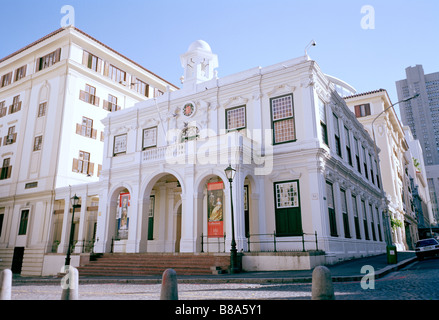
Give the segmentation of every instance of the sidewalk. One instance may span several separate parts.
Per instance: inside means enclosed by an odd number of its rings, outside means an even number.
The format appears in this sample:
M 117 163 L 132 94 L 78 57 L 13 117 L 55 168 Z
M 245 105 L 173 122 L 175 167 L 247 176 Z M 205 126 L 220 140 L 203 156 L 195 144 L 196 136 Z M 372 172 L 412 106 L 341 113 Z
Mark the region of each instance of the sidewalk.
M 192 283 L 196 284 L 221 283 L 312 283 L 312 270 L 295 270 L 293 271 L 272 271 L 250 272 L 244 272 L 237 274 L 207 275 L 177 275 L 179 283 Z M 361 268 L 366 265 L 371 265 L 374 269 L 376 279 L 380 278 L 387 274 L 399 270 L 417 259 L 414 252 L 397 252 L 398 262 L 395 264 L 388 264 L 386 254 L 350 260 L 327 266 L 331 272 L 333 282 L 359 281 L 366 275 L 361 273 Z M 79 281 L 80 284 L 117 283 L 148 284 L 161 284 L 161 276 L 157 276 L 127 277 L 94 277 L 80 276 Z M 14 276 L 13 280 L 13 284 L 17 285 L 22 284 L 34 284 L 38 285 L 59 284 L 60 278 L 56 277 L 28 277 Z

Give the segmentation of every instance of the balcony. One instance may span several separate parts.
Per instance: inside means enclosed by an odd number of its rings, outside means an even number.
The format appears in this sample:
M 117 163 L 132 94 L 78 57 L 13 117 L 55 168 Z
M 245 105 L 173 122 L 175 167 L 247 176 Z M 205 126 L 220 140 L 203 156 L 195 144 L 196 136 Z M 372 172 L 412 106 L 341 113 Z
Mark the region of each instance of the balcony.
M 82 90 L 80 90 L 80 95 L 79 99 L 83 101 L 91 104 L 97 106 L 99 106 L 99 97 L 96 96 Z
M 220 164 L 224 165 L 233 164 L 261 164 L 265 162 L 261 155 L 262 154 L 260 144 L 256 141 L 238 132 L 230 132 L 232 133 L 209 137 L 203 139 L 199 138 L 192 140 L 188 140 L 180 143 L 176 143 L 165 146 L 143 150 L 142 155 L 142 163 L 165 162 L 169 164 L 195 164 L 199 165 L 208 164 Z
M 15 143 L 17 138 L 17 133 L 12 133 L 5 136 L 4 137 L 3 141 L 3 145 L 9 145 Z
M 96 139 L 97 134 L 97 130 L 90 127 L 85 126 L 77 123 L 76 126 L 76 134 L 83 135 L 81 136 L 88 137 L 94 139 Z

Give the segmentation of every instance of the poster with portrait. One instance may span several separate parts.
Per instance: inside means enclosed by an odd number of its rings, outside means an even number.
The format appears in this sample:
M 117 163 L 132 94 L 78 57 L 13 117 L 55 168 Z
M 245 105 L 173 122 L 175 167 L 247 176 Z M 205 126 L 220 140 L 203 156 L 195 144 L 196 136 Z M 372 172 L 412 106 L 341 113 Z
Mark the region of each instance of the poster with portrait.
M 117 219 L 117 238 L 120 240 L 124 239 L 128 239 L 129 217 L 128 212 L 130 204 L 130 194 L 128 193 L 121 193 L 119 196 L 119 205 Z
M 223 189 L 224 187 L 223 182 L 214 182 L 212 183 L 208 183 L 207 188 L 208 197 L 207 201 L 208 221 L 208 237 L 224 237 L 223 228 L 223 207 L 224 198 Z

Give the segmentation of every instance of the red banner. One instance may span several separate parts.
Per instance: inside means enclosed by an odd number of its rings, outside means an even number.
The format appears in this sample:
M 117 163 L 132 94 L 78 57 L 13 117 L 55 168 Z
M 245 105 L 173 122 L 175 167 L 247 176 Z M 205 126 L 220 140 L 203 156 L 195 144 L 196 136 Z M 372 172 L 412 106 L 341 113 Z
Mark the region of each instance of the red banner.
M 223 191 L 224 186 L 223 182 L 214 182 L 212 183 L 208 183 L 207 187 L 208 193 L 208 202 L 207 206 L 208 212 L 208 237 L 224 237 L 223 228 L 223 198 L 224 200 Z

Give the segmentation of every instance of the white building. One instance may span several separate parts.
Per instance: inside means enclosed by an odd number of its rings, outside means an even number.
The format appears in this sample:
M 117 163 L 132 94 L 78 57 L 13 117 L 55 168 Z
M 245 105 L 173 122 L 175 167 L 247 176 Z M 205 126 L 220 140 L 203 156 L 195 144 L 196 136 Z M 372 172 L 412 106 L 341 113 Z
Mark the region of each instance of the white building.
M 158 96 L 167 90 L 176 90 L 176 87 L 78 29 L 71 27 L 57 30 L 0 60 L 0 162 L 2 166 L 0 180 L 0 268 L 12 268 L 14 272 L 26 275 L 41 275 L 51 253 L 66 253 L 68 237 L 64 232 L 70 224 L 69 200 L 72 195 L 69 186 L 99 181 L 102 166 L 104 139 L 104 127 L 100 120 L 106 117 L 108 113 L 131 106 L 139 101 Z M 77 218 L 75 225 L 75 239 L 80 239 L 76 249 L 84 250 L 89 241 L 93 243 L 100 188 L 88 183 L 81 193 L 81 224 Z M 60 188 L 67 188 L 64 194 L 56 192 Z
M 378 149 L 380 171 L 382 178 L 379 182 L 382 186 L 386 194 L 392 226 L 393 242 L 399 251 L 408 249 L 406 237 L 414 238 L 414 234 L 406 234 L 406 230 L 413 230 L 417 235 L 417 224 L 415 212 L 411 209 L 411 202 L 410 179 L 408 175 L 408 167 L 411 161 L 408 151 L 409 147 L 405 138 L 405 134 L 402 126 L 396 114 L 386 90 L 380 89 L 375 91 L 353 95 L 345 98 L 346 103 L 362 124 L 371 137 L 375 137 Z M 366 171 L 372 169 L 369 164 L 365 164 L 362 170 Z M 380 177 L 375 177 L 375 173 L 370 172 L 370 176 L 374 177 L 376 181 Z M 377 163 L 373 159 L 373 165 L 376 169 Z M 368 157 L 374 155 L 373 150 Z
M 304 56 L 264 68 L 258 67 L 222 78 L 217 78 L 218 59 L 205 41 L 195 41 L 181 57 L 184 83 L 182 90 L 166 93 L 154 100 L 143 101 L 130 108 L 108 115 L 103 121 L 105 133 L 103 168 L 101 174 L 95 252 L 124 252 L 129 253 L 152 252 L 229 252 L 232 235 L 231 204 L 233 199 L 235 237 L 239 251 L 243 253 L 242 262 L 244 270 L 273 270 L 297 268 L 310 268 L 317 264 L 330 263 L 349 258 L 385 253 L 383 210 L 383 193 L 378 186 L 373 141 L 335 90 L 332 81 L 323 74 L 316 62 Z M 231 190 L 223 170 L 230 164 L 236 171 Z M 299 263 L 294 253 L 266 253 L 272 251 L 305 251 L 311 253 Z M 367 164 L 368 170 L 356 170 L 358 160 Z M 317 249 L 324 250 L 324 255 L 310 254 Z

